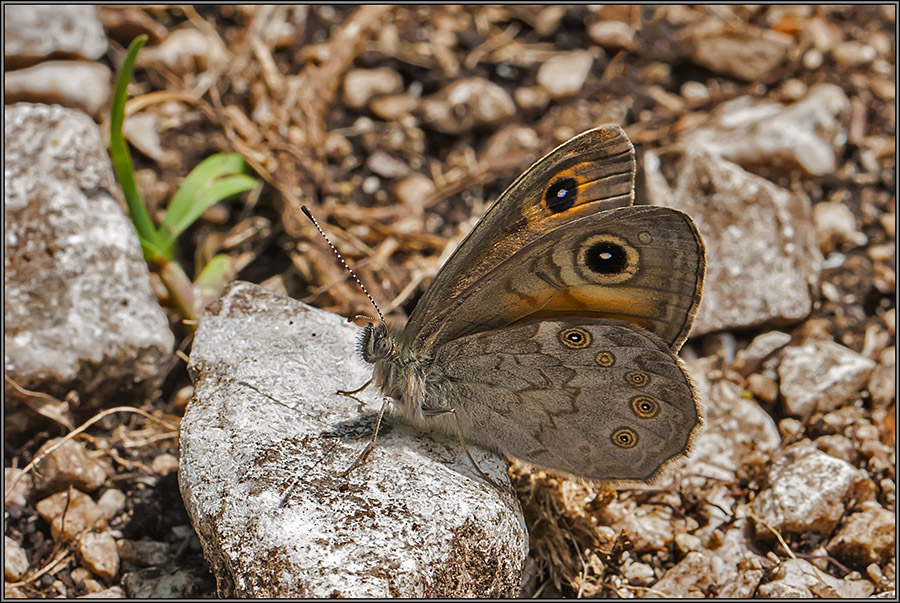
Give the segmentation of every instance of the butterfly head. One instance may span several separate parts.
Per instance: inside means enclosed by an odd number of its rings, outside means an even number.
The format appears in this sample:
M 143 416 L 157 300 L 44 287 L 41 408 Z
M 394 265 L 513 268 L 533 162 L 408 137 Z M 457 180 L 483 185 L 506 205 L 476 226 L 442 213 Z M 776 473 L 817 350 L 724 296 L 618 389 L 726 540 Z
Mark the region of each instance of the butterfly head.
M 360 337 L 358 346 L 363 359 L 370 364 L 380 360 L 386 360 L 395 355 L 395 351 L 394 338 L 385 324 L 374 325 L 370 322 L 364 329 Z

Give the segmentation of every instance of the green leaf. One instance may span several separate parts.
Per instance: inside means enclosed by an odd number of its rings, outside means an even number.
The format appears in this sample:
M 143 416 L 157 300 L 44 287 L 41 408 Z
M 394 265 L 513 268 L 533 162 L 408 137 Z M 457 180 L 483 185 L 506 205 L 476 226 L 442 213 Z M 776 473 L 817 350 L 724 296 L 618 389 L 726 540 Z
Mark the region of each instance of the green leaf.
M 208 208 L 226 198 L 249 190 L 256 185 L 256 179 L 242 173 L 248 166 L 238 153 L 211 155 L 195 167 L 188 176 L 173 198 L 159 229 L 160 239 L 167 248 L 173 246 L 176 239 L 183 232 Z
M 203 269 L 196 279 L 194 285 L 196 295 L 197 313 L 200 314 L 210 302 L 217 298 L 234 276 L 234 258 L 226 254 L 216 254 Z
M 114 168 L 129 210 L 129 216 L 141 240 L 145 259 L 149 262 L 155 259 L 154 254 L 163 249 L 160 238 L 137 188 L 131 154 L 122 132 L 127 94 L 127 85 L 131 77 L 138 52 L 147 40 L 147 36 L 143 35 L 136 38 L 131 44 L 118 74 L 111 107 L 110 126 L 110 154 Z

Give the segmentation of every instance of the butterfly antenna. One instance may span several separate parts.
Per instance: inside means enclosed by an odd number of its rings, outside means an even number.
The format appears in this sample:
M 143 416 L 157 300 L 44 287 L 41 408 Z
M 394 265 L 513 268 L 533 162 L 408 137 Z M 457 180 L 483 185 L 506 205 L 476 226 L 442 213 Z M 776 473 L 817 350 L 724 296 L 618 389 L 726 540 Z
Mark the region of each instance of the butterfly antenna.
M 307 216 L 327 243 L 339 260 L 343 266 L 350 274 L 354 279 L 360 288 L 372 304 L 375 309 L 382 324 L 384 324 L 384 318 L 374 299 L 372 297 L 355 272 L 351 269 L 335 246 L 331 242 L 309 209 L 305 205 L 301 207 L 302 212 Z

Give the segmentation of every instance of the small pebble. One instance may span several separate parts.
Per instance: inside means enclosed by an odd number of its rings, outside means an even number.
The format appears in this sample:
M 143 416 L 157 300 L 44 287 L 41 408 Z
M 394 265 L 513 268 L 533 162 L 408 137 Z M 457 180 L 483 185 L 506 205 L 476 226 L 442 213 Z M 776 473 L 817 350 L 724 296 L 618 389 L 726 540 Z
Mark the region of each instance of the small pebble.
M 24 474 L 23 469 L 7 467 L 4 471 L 5 475 L 4 498 L 5 505 L 11 504 L 13 505 L 24 506 L 32 490 L 32 479 L 31 474 Z
M 821 67 L 823 63 L 824 59 L 823 53 L 816 49 L 809 49 L 804 55 L 802 61 L 804 67 L 808 70 L 813 71 Z
M 53 449 L 37 463 L 33 472 L 35 489 L 41 492 L 48 493 L 60 491 L 71 485 L 84 492 L 92 492 L 100 487 L 106 480 L 112 469 L 108 464 L 89 455 L 82 442 L 76 439 L 69 439 L 60 443 L 62 438 L 55 438 L 46 442 L 38 451 L 38 456 L 49 450 Z
M 420 207 L 435 192 L 436 188 L 432 180 L 426 176 L 417 173 L 410 175 L 399 182 L 395 188 L 395 194 L 400 202 L 404 205 L 411 208 Z
M 364 179 L 361 185 L 361 189 L 365 194 L 369 195 L 373 194 L 381 188 L 381 183 L 380 179 L 376 176 L 369 176 Z
M 179 463 L 178 462 L 178 458 L 171 454 L 164 453 L 156 456 L 152 462 L 151 469 L 156 473 L 162 475 L 172 472 L 177 472 Z
M 778 394 L 778 384 L 772 379 L 755 373 L 748 376 L 747 381 L 748 390 L 757 398 L 765 402 L 770 403 L 776 399 Z
M 106 531 L 98 533 L 94 532 L 85 532 L 79 540 L 77 551 L 84 565 L 100 578 L 108 583 L 115 577 L 119 569 L 120 562 L 115 539 Z
M 396 121 L 405 116 L 410 115 L 418 109 L 420 103 L 420 99 L 409 94 L 389 94 L 371 99 L 368 104 L 369 108 L 376 116 L 385 121 Z
M 805 96 L 808 91 L 808 87 L 804 81 L 796 78 L 791 78 L 784 82 L 780 88 L 779 91 L 784 99 L 790 101 L 795 101 Z
M 54 494 L 38 502 L 35 508 L 41 517 L 50 524 L 52 533 L 55 539 L 70 540 L 80 533 L 93 528 L 104 528 L 106 524 L 103 512 L 89 496 L 73 488 L 71 501 L 67 503 L 69 496 L 69 490 Z M 65 523 L 63 531 L 62 519 L 65 512 Z
M 523 110 L 539 110 L 545 108 L 550 101 L 549 93 L 543 88 L 539 86 L 527 86 L 518 88 L 514 91 L 514 99 L 517 105 Z
M 366 166 L 373 172 L 379 176 L 389 179 L 395 179 L 407 175 L 410 171 L 409 166 L 404 162 L 381 150 L 377 150 L 369 156 L 366 162 Z
M 126 499 L 125 494 L 120 490 L 112 488 L 105 491 L 97 501 L 97 505 L 107 519 L 111 519 L 125 507 Z
M 842 67 L 853 67 L 869 63 L 875 59 L 877 55 L 876 49 L 871 46 L 854 41 L 845 41 L 832 50 L 832 55 L 838 65 Z
M 18 581 L 25 573 L 29 566 L 25 552 L 16 541 L 5 535 L 4 540 L 5 544 L 4 549 L 4 573 L 6 580 L 11 582 Z
M 395 70 L 385 67 L 374 69 L 353 69 L 346 74 L 343 85 L 343 100 L 347 106 L 353 109 L 360 109 L 365 107 L 376 95 L 395 94 L 401 91 L 403 86 L 403 79 Z
M 681 87 L 680 92 L 685 101 L 692 103 L 698 103 L 706 101 L 710 96 L 710 91 L 708 87 L 700 82 L 691 80 L 684 83 Z
M 609 20 L 607 21 L 598 21 L 592 24 L 588 28 L 588 36 L 592 42 L 602 47 L 613 51 L 626 49 L 632 46 L 634 38 L 634 31 L 631 26 L 620 21 Z
M 576 94 L 580 91 L 586 80 L 594 61 L 593 57 L 588 51 L 578 50 L 551 57 L 539 69 L 536 77 L 538 84 L 542 87 L 555 99 L 565 98 Z

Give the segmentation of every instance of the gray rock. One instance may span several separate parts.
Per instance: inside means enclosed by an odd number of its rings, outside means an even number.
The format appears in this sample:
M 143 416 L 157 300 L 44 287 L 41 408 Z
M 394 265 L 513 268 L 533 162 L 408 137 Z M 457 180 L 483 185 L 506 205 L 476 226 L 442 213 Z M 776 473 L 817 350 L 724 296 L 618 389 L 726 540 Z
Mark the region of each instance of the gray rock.
M 645 156 L 647 191 L 651 204 L 671 206 L 687 212 L 696 222 L 707 248 L 707 270 L 703 296 L 691 334 L 695 336 L 718 330 L 755 327 L 763 324 L 784 325 L 803 320 L 812 309 L 813 299 L 810 289 L 818 284 L 822 258 L 816 246 L 809 199 L 794 194 L 719 157 L 696 151 L 685 151 L 671 156 L 648 152 Z M 665 173 L 675 174 L 672 181 L 667 181 Z
M 19 104 L 7 108 L 5 119 L 5 307 L 4 360 L 6 373 L 20 385 L 62 397 L 73 388 L 80 393 L 83 410 L 95 409 L 114 395 L 116 404 L 145 397 L 161 385 L 174 341 L 164 313 L 156 301 L 136 233 L 120 207 L 109 194 L 116 186 L 98 126 L 83 113 L 56 106 Z M 15 401 L 13 389 L 6 385 L 7 411 Z
M 71 108 L 80 109 L 97 119 L 108 103 L 111 93 L 111 70 L 101 63 L 90 61 L 48 61 L 31 67 L 5 73 L 4 88 L 7 103 L 26 102 L 52 104 L 58 104 Z
M 52 57 L 68 57 L 92 60 L 100 58 L 107 51 L 107 39 L 95 7 L 87 5 L 4 5 L 4 56 L 7 69 L 28 65 Z
M 867 580 L 840 580 L 826 573 L 804 559 L 788 559 L 779 564 L 773 573 L 770 581 L 759 586 L 755 596 L 766 598 L 799 598 L 810 599 L 814 597 L 831 599 L 840 598 L 848 598 L 853 599 L 867 597 L 874 592 L 874 585 Z
M 565 98 L 575 95 L 580 91 L 586 80 L 594 61 L 594 57 L 590 52 L 583 50 L 576 50 L 549 58 L 539 69 L 536 78 L 537 83 L 555 99 Z
M 837 408 L 860 391 L 866 383 L 875 365 L 874 361 L 832 341 L 814 340 L 801 346 L 785 348 L 778 371 L 785 412 L 791 415 L 804 416 L 815 410 L 826 411 Z
M 814 533 L 827 536 L 836 526 L 845 512 L 846 505 L 852 500 L 863 500 L 870 496 L 873 486 L 864 473 L 846 462 L 835 458 L 815 449 L 810 442 L 802 442 L 789 448 L 769 469 L 766 486 L 750 504 L 755 516 L 755 531 L 759 538 L 770 540 L 775 537 L 770 528 L 779 531 L 782 535 Z
M 515 114 L 515 105 L 511 97 L 503 88 L 483 78 L 472 77 L 459 80 L 445 87 L 435 94 L 423 100 L 419 110 L 419 115 L 424 125 L 447 134 L 460 134 L 475 130 L 499 125 Z
M 781 441 L 777 426 L 772 418 L 755 401 L 742 397 L 742 387 L 711 368 L 711 359 L 685 360 L 685 362 L 703 401 L 706 411 L 705 427 L 698 437 L 692 454 L 677 471 L 682 477 L 680 481 L 702 486 L 709 478 L 726 482 L 734 481 L 746 457 L 756 451 L 768 451 L 776 449 Z
M 34 478 L 34 488 L 40 493 L 48 494 L 66 489 L 70 485 L 84 492 L 90 493 L 98 489 L 114 471 L 105 460 L 96 458 L 90 456 L 81 441 L 73 439 L 63 441 L 57 437 L 46 442 L 38 451 L 36 457 L 50 451 L 35 465 Z
M 737 519 L 734 527 L 726 531 L 717 546 L 691 551 L 652 586 L 652 591 L 656 596 L 705 598 L 715 592 L 715 597 L 732 598 L 743 598 L 752 597 L 760 581 L 765 574 L 766 560 L 752 552 L 750 543 L 745 535 L 746 519 Z
M 863 567 L 872 563 L 881 563 L 890 559 L 895 549 L 896 527 L 896 513 L 884 509 L 874 501 L 866 501 L 862 506 L 862 511 L 850 515 L 838 532 L 827 545 L 828 552 L 840 559 L 857 567 Z
M 343 99 L 346 105 L 354 109 L 360 109 L 367 106 L 374 97 L 381 95 L 391 95 L 401 92 L 403 88 L 403 80 L 400 74 L 389 68 L 384 67 L 375 69 L 352 69 L 345 75 L 343 85 Z
M 18 581 L 25 573 L 29 566 L 28 560 L 25 552 L 14 539 L 4 536 L 4 575 L 6 580 L 12 582 Z
M 688 58 L 697 64 L 717 73 L 751 82 L 763 79 L 783 63 L 794 41 L 791 36 L 769 29 L 763 29 L 746 24 L 736 27 L 716 19 L 707 19 L 685 29 L 683 33 L 684 44 Z
M 111 581 L 118 573 L 120 562 L 115 539 L 107 530 L 100 532 L 86 532 L 79 538 L 77 546 L 77 553 L 83 564 L 97 576 L 107 582 Z
M 196 390 L 182 422 L 180 484 L 186 507 L 218 583 L 220 596 L 310 597 L 515 596 L 529 543 L 517 497 L 482 480 L 455 441 L 437 441 L 390 420 L 391 430 L 382 434 L 366 463 L 341 477 L 370 439 L 381 397 L 371 388 L 358 394 L 359 403 L 335 394 L 337 390 L 355 388 L 371 377 L 371 370 L 358 357 L 354 346 L 360 330 L 343 319 L 247 283 L 236 282 L 203 314 L 188 365 Z M 470 445 L 477 464 L 497 483 L 508 484 L 504 461 Z
M 791 342 L 791 335 L 780 331 L 769 331 L 756 336 L 746 348 L 737 352 L 734 365 L 734 368 L 739 371 L 750 369 L 752 370 L 768 357 Z
M 158 567 L 152 567 L 126 573 L 122 576 L 121 582 L 129 598 L 134 599 L 180 599 L 201 596 L 208 597 L 211 587 L 209 575 L 200 567 L 185 567 L 184 559 Z
M 102 531 L 106 529 L 107 525 L 103 512 L 89 496 L 75 489 L 70 489 L 52 495 L 38 502 L 35 507 L 39 515 L 50 525 L 54 540 L 68 542 L 84 531 L 95 529 Z
M 719 105 L 704 122 L 704 126 L 681 136 L 681 142 L 685 147 L 702 149 L 707 153 L 719 155 L 741 165 L 785 163 L 789 166 L 799 166 L 812 175 L 833 174 L 837 164 L 836 156 L 844 146 L 848 135 L 842 124 L 851 103 L 841 88 L 833 84 L 818 84 L 812 86 L 804 98 L 788 106 L 766 100 L 743 96 Z

